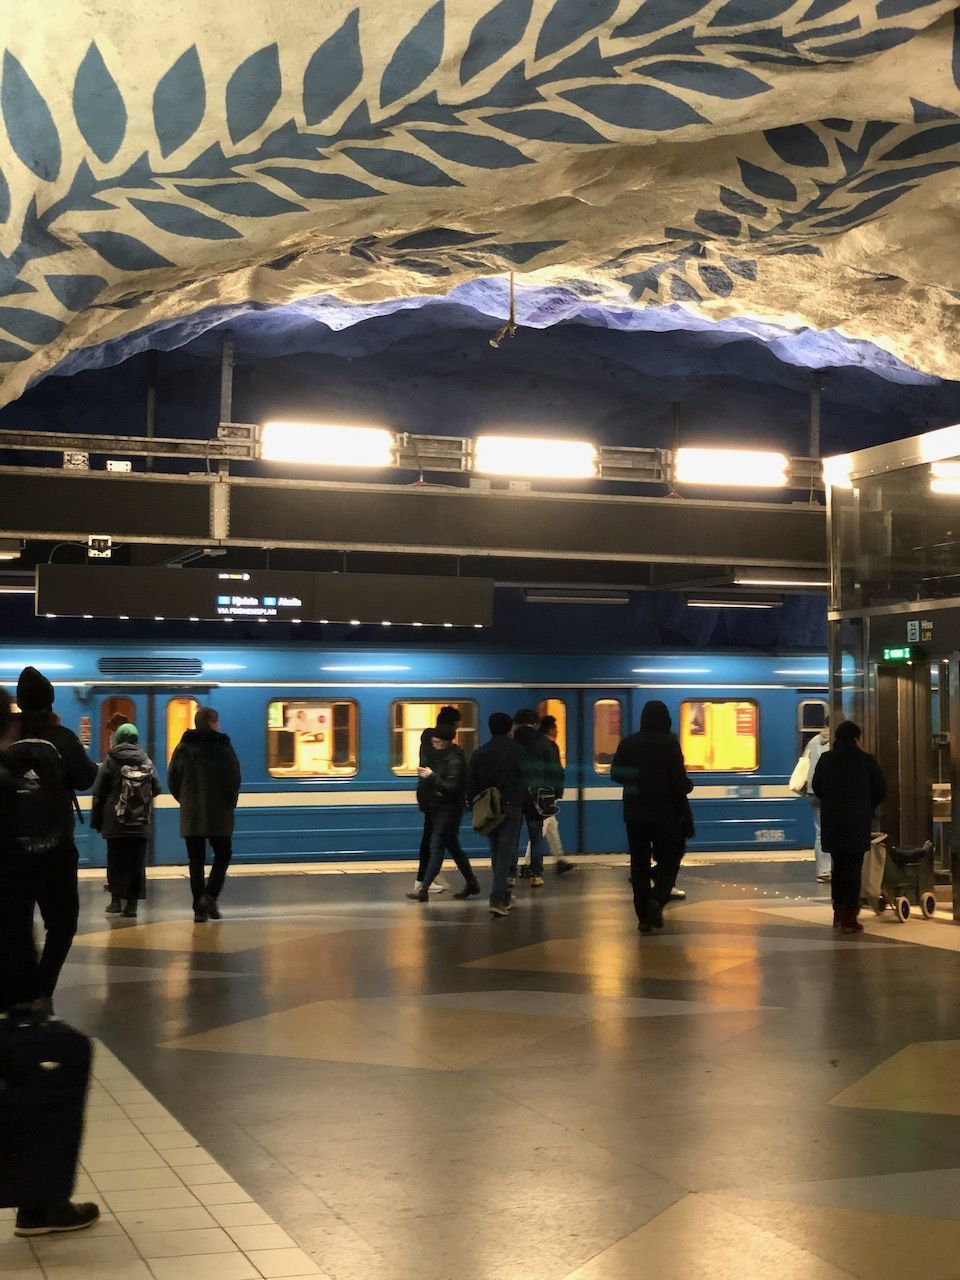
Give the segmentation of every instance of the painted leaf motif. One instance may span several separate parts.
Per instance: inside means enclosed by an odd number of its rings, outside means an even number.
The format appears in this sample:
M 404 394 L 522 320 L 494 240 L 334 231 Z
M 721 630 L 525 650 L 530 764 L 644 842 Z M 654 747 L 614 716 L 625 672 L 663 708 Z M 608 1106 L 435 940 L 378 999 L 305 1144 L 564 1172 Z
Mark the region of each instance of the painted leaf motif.
M 241 238 L 241 233 L 219 219 L 214 219 L 187 206 L 160 201 L 131 199 L 129 203 L 154 225 L 166 232 L 179 236 L 210 240 L 219 240 Z
M 5 223 L 9 217 L 11 209 L 10 192 L 8 183 L 1 169 L 0 171 L 0 224 Z
M 847 227 L 854 223 L 864 220 L 901 197 L 908 192 L 917 188 L 913 185 L 907 185 L 872 197 L 847 210 L 829 218 L 817 221 L 814 225 L 819 229 Z
M 855 193 L 874 191 L 922 179 L 935 174 L 955 169 L 960 166 L 960 160 L 938 162 L 883 171 L 871 175 L 861 180 L 848 189 Z
M 538 60 L 548 57 L 572 44 L 584 35 L 607 21 L 617 9 L 619 0 L 556 0 L 543 23 L 535 50 L 535 56 Z
M 684 88 L 719 98 L 732 99 L 746 98 L 770 91 L 772 86 L 754 74 L 743 69 L 704 61 L 669 60 L 642 66 L 642 74 Z
M 729 0 L 717 12 L 710 21 L 709 26 L 746 26 L 775 18 L 792 7 L 794 0 Z
M 955 10 L 954 15 L 954 30 L 951 63 L 952 76 L 955 84 L 960 88 L 960 10 Z
M 416 90 L 439 65 L 443 50 L 445 22 L 444 0 L 438 0 L 400 42 L 382 76 L 380 88 L 380 106 L 384 107 Z
M 771 200 L 784 201 L 794 201 L 797 197 L 797 190 L 793 183 L 782 174 L 766 169 L 738 157 L 738 164 L 744 185 L 755 194 Z
M 250 182 L 230 182 L 219 184 L 208 184 L 193 186 L 177 184 L 177 189 L 182 193 L 227 214 L 246 217 L 270 217 L 304 210 L 303 206 L 291 202 L 258 184 Z
M 21 162 L 37 177 L 45 181 L 54 181 L 59 175 L 61 163 L 61 147 L 58 133 L 48 106 L 24 68 L 12 53 L 4 51 L 0 104 L 10 145 Z
M 771 147 L 782 160 L 789 164 L 804 167 L 828 166 L 829 158 L 825 145 L 811 127 L 801 124 L 797 124 L 763 131 L 764 136 Z
M 614 30 L 613 36 L 619 38 L 632 38 L 649 35 L 688 19 L 705 8 L 709 0 L 643 0 L 634 15 Z
M 402 237 L 393 242 L 393 249 L 412 250 L 419 250 L 454 247 L 484 241 L 494 232 L 472 233 L 444 227 L 434 227 Z
M 880 158 L 884 160 L 904 160 L 931 153 L 952 145 L 960 141 L 960 123 L 932 127 L 905 139 L 905 141 L 893 147 Z
M 279 181 L 302 197 L 309 199 L 332 200 L 352 199 L 379 196 L 383 193 L 367 184 L 345 175 L 333 173 L 322 173 L 294 166 L 276 166 L 264 168 L 260 172 Z
M 695 123 L 708 123 L 704 117 L 680 98 L 656 87 L 637 83 L 604 85 L 590 85 L 564 92 L 560 95 L 600 119 L 619 127 L 663 132 Z
M 198 52 L 195 45 L 184 52 L 158 82 L 153 95 L 153 115 L 155 131 L 164 157 L 168 156 L 190 139 L 199 127 L 206 110 L 206 88 Z
M 714 265 L 706 264 L 699 264 L 698 273 L 704 285 L 716 295 L 725 297 L 730 295 L 733 290 L 733 282 L 727 273 Z
M 442 157 L 452 162 L 478 168 L 493 169 L 507 168 L 531 163 L 530 159 L 517 149 L 495 138 L 456 131 L 422 130 L 410 130 L 412 135 Z
M 39 345 L 51 342 L 60 334 L 64 326 L 63 322 L 39 312 L 24 308 L 0 307 L 0 326 L 23 341 Z
M 486 117 L 486 122 L 502 131 L 533 140 L 574 144 L 592 144 L 605 142 L 605 138 L 585 121 L 574 115 L 547 109 L 531 109 L 500 113 Z
M 866 33 L 861 36 L 828 44 L 817 46 L 817 53 L 834 57 L 859 57 L 883 51 L 905 43 L 914 37 L 917 33 L 913 28 L 892 27 Z
M 17 344 L 0 337 L 0 361 L 12 363 L 19 362 L 28 358 L 34 355 L 32 351 Z
M 460 64 L 460 83 L 465 84 L 493 64 L 519 43 L 527 27 L 532 9 L 532 0 L 502 0 L 477 21 L 472 31 L 468 45 Z
M 344 148 L 344 154 L 360 167 L 375 177 L 414 186 L 428 187 L 433 186 L 441 187 L 460 186 L 461 184 L 430 162 L 414 154 L 381 147 Z
M 944 108 L 927 103 L 911 96 L 910 100 L 913 111 L 914 122 L 918 124 L 931 122 L 935 120 L 956 119 L 956 113 Z
M 306 68 L 303 85 L 303 106 L 307 125 L 315 125 L 324 121 L 356 90 L 363 77 L 363 61 L 359 38 L 359 8 L 351 12 L 337 31 L 315 50 Z
M 83 311 L 107 285 L 106 279 L 97 275 L 75 275 L 49 274 L 44 278 L 51 292 L 63 306 L 72 311 Z
M 813 2 L 801 18 L 801 22 L 805 23 L 815 21 L 845 6 L 848 0 L 813 0 Z
M 238 66 L 229 79 L 226 90 L 226 116 L 231 139 L 235 144 L 262 126 L 278 102 L 281 92 L 281 77 L 278 45 L 274 43 L 257 51 Z
M 173 265 L 170 261 L 136 238 L 124 233 L 102 231 L 81 233 L 80 238 L 112 266 L 123 271 L 147 270 Z
M 724 238 L 734 238 L 740 234 L 741 224 L 738 218 L 718 210 L 712 210 L 700 209 L 694 217 L 695 224 L 712 235 L 717 235 Z
M 722 203 L 733 212 L 739 215 L 755 218 L 763 217 L 767 211 L 765 206 L 732 189 L 721 186 L 718 193 Z
M 735 258 L 725 254 L 721 254 L 721 260 L 732 273 L 747 281 L 755 282 L 757 278 L 757 264 L 755 260 Z
M 122 95 L 96 44 L 91 43 L 78 69 L 73 88 L 73 110 L 78 127 L 86 143 L 101 162 L 107 162 L 113 159 L 122 144 L 126 132 L 127 112 Z
M 701 296 L 693 286 L 681 276 L 676 274 L 670 274 L 670 295 L 676 301 L 689 301 L 698 302 L 702 300 Z

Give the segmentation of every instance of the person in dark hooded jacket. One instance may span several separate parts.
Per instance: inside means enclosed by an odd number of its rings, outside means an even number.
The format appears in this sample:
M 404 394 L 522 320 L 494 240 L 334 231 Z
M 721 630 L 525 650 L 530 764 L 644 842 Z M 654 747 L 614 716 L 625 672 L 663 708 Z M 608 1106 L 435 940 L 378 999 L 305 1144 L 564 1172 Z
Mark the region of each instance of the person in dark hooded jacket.
M 93 791 L 91 826 L 103 835 L 107 843 L 108 881 L 112 898 L 106 909 L 107 914 L 122 914 L 127 917 L 136 917 L 140 887 L 152 825 L 153 810 L 152 801 L 161 789 L 155 766 L 139 743 L 139 734 L 135 724 L 123 723 L 115 731 L 107 758 L 102 762 Z
M 537 806 L 538 797 L 552 793 L 554 809 L 558 795 L 562 795 L 564 778 L 558 750 L 539 730 L 540 716 L 534 709 L 522 709 L 514 715 L 514 741 L 522 747 L 526 754 L 525 780 L 527 793 L 524 800 L 523 815 L 528 834 L 530 849 L 530 883 L 532 887 L 543 887 L 544 856 L 549 850 L 549 845 L 544 833 L 545 814 Z M 519 854 L 511 870 L 511 881 L 516 882 Z
M 832 875 L 831 884 L 834 912 L 834 926 L 849 934 L 861 933 L 864 927 L 858 921 L 863 858 L 870 846 L 873 813 L 886 796 L 886 782 L 877 760 L 859 747 L 860 727 L 851 721 L 844 721 L 836 727 L 833 747 L 820 756 L 813 776 L 811 789 L 821 803 L 821 841 L 823 850 L 832 856 Z
M 432 834 L 432 813 L 426 799 L 429 795 L 429 787 L 426 783 L 424 771 L 431 769 L 435 756 L 432 744 L 435 730 L 445 726 L 452 728 L 455 736 L 462 717 L 460 710 L 453 705 L 443 705 L 437 714 L 436 725 L 423 730 L 421 734 L 418 765 L 417 801 L 423 816 L 423 827 L 419 851 L 419 860 L 414 892 L 419 894 L 430 858 Z M 438 882 L 435 877 L 430 886 L 430 892 L 439 893 L 446 889 L 446 885 Z
M 195 729 L 186 731 L 176 749 L 168 767 L 168 783 L 171 793 L 180 805 L 180 834 L 185 839 L 189 860 L 195 924 L 221 918 L 218 901 L 232 856 L 232 839 L 235 812 L 241 784 L 240 766 L 228 736 L 219 731 L 219 714 L 211 708 L 200 708 L 195 715 Z M 208 880 L 206 876 L 206 844 L 209 839 L 213 852 L 213 863 Z
M 437 723 L 432 733 L 430 764 L 420 767 L 418 793 L 423 809 L 429 820 L 431 829 L 430 854 L 423 880 L 418 888 L 407 894 L 408 898 L 422 902 L 428 900 L 431 885 L 441 868 L 445 852 L 450 853 L 464 878 L 464 889 L 453 896 L 461 900 L 479 895 L 480 887 L 471 864 L 460 843 L 459 830 L 464 811 L 467 770 L 466 760 L 462 749 L 452 743 L 456 733 L 456 723 Z
M 623 739 L 618 746 L 611 768 L 611 780 L 623 786 L 623 812 L 630 853 L 634 903 L 641 933 L 648 933 L 663 926 L 663 907 L 669 900 L 679 868 L 684 846 L 684 831 L 689 815 L 688 796 L 694 785 L 686 774 L 681 746 L 673 734 L 669 710 L 661 700 L 650 700 L 643 706 L 639 731 Z M 651 873 L 651 853 L 657 865 Z

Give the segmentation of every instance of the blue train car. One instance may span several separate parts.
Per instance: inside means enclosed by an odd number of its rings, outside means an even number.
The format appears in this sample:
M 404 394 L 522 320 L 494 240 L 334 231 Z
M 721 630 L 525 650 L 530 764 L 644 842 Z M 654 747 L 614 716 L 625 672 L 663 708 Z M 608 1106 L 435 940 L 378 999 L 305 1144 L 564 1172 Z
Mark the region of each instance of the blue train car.
M 363 651 L 302 647 L 86 643 L 67 646 L 8 644 L 0 647 L 0 683 L 12 690 L 21 667 L 33 662 L 55 682 L 60 718 L 102 759 L 117 724 L 134 720 L 165 784 L 168 759 L 199 705 L 215 705 L 240 757 L 244 780 L 237 818 L 235 857 L 250 862 L 412 857 L 419 845 L 420 819 L 414 796 L 419 735 L 443 703 L 456 703 L 463 713 L 459 740 L 468 753 L 485 737 L 490 712 L 532 706 L 557 716 L 568 781 L 559 819 L 566 850 L 588 854 L 624 849 L 618 789 L 609 782 L 610 761 L 621 736 L 637 727 L 644 700 L 659 697 L 669 706 L 695 786 L 692 798 L 697 834 L 689 847 L 705 851 L 809 848 L 813 833 L 808 805 L 786 787 L 799 751 L 825 721 L 827 670 L 825 657 L 732 653 L 613 653 L 553 654 L 404 650 Z M 159 796 L 152 861 L 170 864 L 184 861 L 176 804 L 167 793 Z M 105 842 L 82 826 L 77 839 L 84 865 L 105 865 Z M 480 853 L 482 843 L 464 826 L 465 848 Z

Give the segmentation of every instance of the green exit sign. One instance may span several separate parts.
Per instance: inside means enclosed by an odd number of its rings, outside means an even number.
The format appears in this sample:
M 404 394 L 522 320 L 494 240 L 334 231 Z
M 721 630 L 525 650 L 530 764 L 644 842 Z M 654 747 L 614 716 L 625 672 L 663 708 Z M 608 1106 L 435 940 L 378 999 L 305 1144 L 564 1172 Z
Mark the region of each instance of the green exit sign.
M 886 662 L 909 662 L 913 660 L 914 652 L 912 646 L 899 646 L 901 647 L 883 648 L 883 660 Z

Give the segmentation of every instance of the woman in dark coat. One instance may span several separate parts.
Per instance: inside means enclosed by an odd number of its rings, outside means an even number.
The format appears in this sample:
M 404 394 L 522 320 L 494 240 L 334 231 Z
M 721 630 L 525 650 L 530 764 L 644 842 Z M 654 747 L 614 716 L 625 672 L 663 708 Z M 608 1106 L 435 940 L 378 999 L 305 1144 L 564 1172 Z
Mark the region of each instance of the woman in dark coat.
M 135 918 L 153 817 L 153 799 L 161 790 L 156 768 L 139 743 L 137 726 L 124 722 L 114 733 L 110 749 L 100 768 L 93 790 L 91 826 L 103 835 L 107 843 L 108 881 L 112 893 L 106 913 Z
M 886 795 L 886 783 L 876 759 L 859 747 L 860 727 L 851 721 L 845 721 L 837 726 L 833 748 L 820 756 L 812 781 L 812 790 L 821 802 L 821 847 L 832 856 L 832 892 L 834 911 L 834 927 L 840 927 L 844 934 L 855 934 L 864 931 L 858 920 L 861 892 L 862 860 L 870 845 L 873 814 Z

